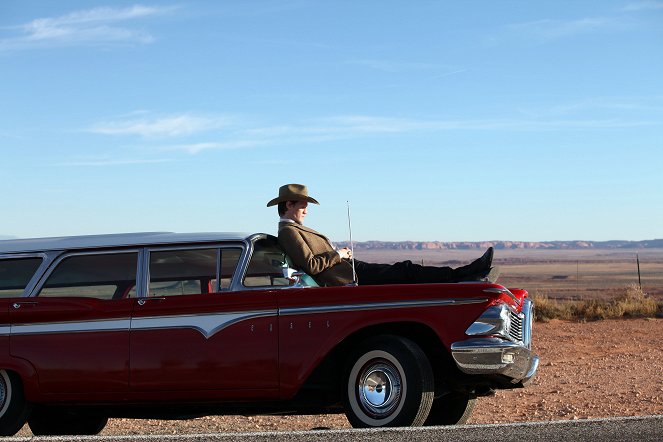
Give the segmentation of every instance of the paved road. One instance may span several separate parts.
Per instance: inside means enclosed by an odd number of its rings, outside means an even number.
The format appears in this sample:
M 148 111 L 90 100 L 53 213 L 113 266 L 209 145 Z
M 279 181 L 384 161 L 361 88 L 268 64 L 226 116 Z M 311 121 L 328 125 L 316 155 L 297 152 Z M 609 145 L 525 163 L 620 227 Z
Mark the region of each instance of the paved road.
M 620 442 L 625 441 L 658 442 L 663 440 L 663 415 L 640 417 L 580 420 L 571 421 L 540 422 L 517 424 L 482 425 L 464 425 L 452 427 L 403 428 L 387 430 L 327 430 L 295 432 L 243 433 L 208 434 L 203 435 L 107 436 L 83 437 L 74 440 L 89 442 L 154 442 L 158 441 L 173 442 L 316 442 L 381 442 L 400 441 L 417 442 L 450 441 L 458 442 L 493 441 L 505 442 L 510 441 L 545 442 L 555 441 Z M 9 438 L 4 440 L 15 441 L 72 441 L 72 437 L 35 437 L 31 438 Z

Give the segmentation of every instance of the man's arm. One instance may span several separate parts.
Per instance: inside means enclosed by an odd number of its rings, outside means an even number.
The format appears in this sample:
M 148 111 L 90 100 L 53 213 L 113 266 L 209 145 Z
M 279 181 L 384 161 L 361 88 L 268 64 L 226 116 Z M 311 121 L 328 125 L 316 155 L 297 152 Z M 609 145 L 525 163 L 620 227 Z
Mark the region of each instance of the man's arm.
M 278 237 L 279 242 L 298 269 L 302 270 L 311 275 L 316 275 L 342 262 L 339 253 L 331 248 L 326 241 L 321 238 L 312 238 L 313 251 L 298 229 L 294 228 L 286 227 L 280 230 Z

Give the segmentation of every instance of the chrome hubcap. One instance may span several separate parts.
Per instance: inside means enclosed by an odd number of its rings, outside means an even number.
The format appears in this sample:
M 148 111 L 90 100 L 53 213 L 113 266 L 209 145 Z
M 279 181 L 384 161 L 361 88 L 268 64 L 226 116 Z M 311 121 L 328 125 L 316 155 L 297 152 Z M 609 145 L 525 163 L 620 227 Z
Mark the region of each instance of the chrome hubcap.
M 386 361 L 374 362 L 366 366 L 361 372 L 358 378 L 358 394 L 359 404 L 367 414 L 375 418 L 383 418 L 389 416 L 397 407 L 401 398 L 402 386 L 402 381 L 397 369 Z

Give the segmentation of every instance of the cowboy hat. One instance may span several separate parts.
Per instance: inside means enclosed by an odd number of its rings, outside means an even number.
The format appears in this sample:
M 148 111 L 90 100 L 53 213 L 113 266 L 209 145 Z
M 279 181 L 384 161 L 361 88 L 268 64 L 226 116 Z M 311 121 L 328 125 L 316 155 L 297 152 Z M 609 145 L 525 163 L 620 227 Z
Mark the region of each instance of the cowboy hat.
M 315 204 L 320 205 L 318 201 L 308 195 L 308 191 L 306 186 L 299 184 L 289 184 L 279 187 L 279 196 L 273 199 L 267 203 L 267 207 L 273 206 L 278 204 L 282 202 L 291 201 L 306 201 Z

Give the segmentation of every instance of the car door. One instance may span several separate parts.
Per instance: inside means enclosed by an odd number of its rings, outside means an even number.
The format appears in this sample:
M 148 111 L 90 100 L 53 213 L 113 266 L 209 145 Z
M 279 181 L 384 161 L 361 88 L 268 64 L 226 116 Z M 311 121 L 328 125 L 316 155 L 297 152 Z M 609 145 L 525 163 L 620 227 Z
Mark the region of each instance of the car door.
M 242 254 L 240 247 L 221 247 L 199 246 L 200 247 L 150 248 L 147 258 L 148 276 L 147 296 L 135 300 L 130 335 L 130 387 L 132 391 L 199 392 L 200 397 L 243 397 L 249 389 L 259 396 L 274 396 L 278 390 L 277 350 L 278 340 L 276 298 L 269 290 L 243 291 L 229 291 L 230 282 Z M 188 394 L 189 399 L 198 396 Z
M 125 297 L 136 283 L 138 250 L 101 251 L 66 254 L 57 259 L 36 291 L 36 296 L 30 297 L 14 298 L 9 307 L 10 331 L 10 355 L 29 361 L 36 370 L 40 391 L 44 394 L 115 393 L 128 390 L 129 356 L 129 326 L 133 300 Z

